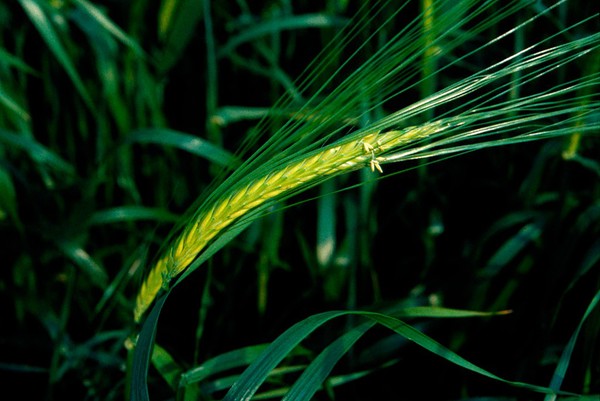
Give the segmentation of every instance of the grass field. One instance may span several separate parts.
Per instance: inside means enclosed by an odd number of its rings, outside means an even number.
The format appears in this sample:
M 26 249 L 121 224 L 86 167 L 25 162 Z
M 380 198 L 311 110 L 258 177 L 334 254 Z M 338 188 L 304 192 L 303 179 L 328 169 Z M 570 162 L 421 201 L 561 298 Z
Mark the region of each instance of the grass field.
M 152 1 L 14 0 L 0 3 L 0 234 L 2 238 L 0 380 L 6 393 L 33 400 L 246 400 L 250 399 L 319 400 L 600 400 L 600 10 L 594 2 L 497 0 L 244 1 L 168 0 Z

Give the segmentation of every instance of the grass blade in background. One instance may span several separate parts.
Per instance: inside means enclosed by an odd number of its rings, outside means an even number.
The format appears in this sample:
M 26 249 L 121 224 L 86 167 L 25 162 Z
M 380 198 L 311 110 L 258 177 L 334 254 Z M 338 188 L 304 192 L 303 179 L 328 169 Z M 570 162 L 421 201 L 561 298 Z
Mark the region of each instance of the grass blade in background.
M 163 47 L 159 67 L 161 71 L 167 71 L 175 65 L 180 58 L 182 53 L 191 40 L 197 26 L 202 17 L 204 6 L 204 0 L 199 1 L 189 0 L 162 0 L 158 22 L 158 33 L 159 37 L 164 44 Z
M 597 292 L 586 310 L 577 327 L 570 338 L 562 353 L 551 381 L 549 387 L 555 391 L 561 390 L 560 389 L 570 362 L 575 345 L 583 325 L 589 316 L 600 302 L 600 291 Z M 556 394 L 552 394 L 545 397 L 545 401 L 552 401 L 556 400 Z
M 33 160 L 42 165 L 54 169 L 57 173 L 61 173 L 69 175 L 73 175 L 75 171 L 74 167 L 53 151 L 45 147 L 34 139 L 17 133 L 6 131 L 0 128 L 0 142 L 10 146 L 13 149 L 26 152 Z
M 323 383 L 328 377 L 336 364 L 352 347 L 374 324 L 373 322 L 363 324 L 351 329 L 323 350 L 310 364 L 282 399 L 282 401 L 299 400 L 308 400 L 312 398 L 316 392 L 322 388 Z
M 88 223 L 93 225 L 100 224 L 111 224 L 119 222 L 129 222 L 139 220 L 152 220 L 170 222 L 172 223 L 178 220 L 178 216 L 161 209 L 155 209 L 133 206 L 123 206 L 99 211 L 93 214 Z
M 226 150 L 208 141 L 193 135 L 177 132 L 172 130 L 155 128 L 157 129 L 142 129 L 131 133 L 127 138 L 126 143 L 151 143 L 161 145 L 172 146 L 189 152 L 195 155 L 206 159 L 220 166 L 233 169 L 240 164 L 240 161 L 232 154 Z
M 223 57 L 231 52 L 238 46 L 246 42 L 252 41 L 272 33 L 284 30 L 290 30 L 310 28 L 317 28 L 342 26 L 346 21 L 340 18 L 332 18 L 331 16 L 320 14 L 310 14 L 308 15 L 301 15 L 274 19 L 270 21 L 263 21 L 259 24 L 246 29 L 240 34 L 231 38 L 226 44 L 221 47 L 218 53 L 218 57 Z
M 101 27 L 125 45 L 131 49 L 139 56 L 143 56 L 143 51 L 135 40 L 131 38 L 119 27 L 112 21 L 100 10 L 93 4 L 85 0 L 73 0 L 76 5 L 82 10 Z
M 62 42 L 54 24 L 52 22 L 52 18 L 48 14 L 45 8 L 48 7 L 47 3 L 40 4 L 37 0 L 19 0 L 21 5 L 28 15 L 31 21 L 37 29 L 43 40 L 44 40 L 67 74 L 83 100 L 90 110 L 94 110 L 93 102 L 82 80 L 77 71 L 73 57 L 69 55 Z
M 6 108 L 16 114 L 19 118 L 25 122 L 29 121 L 30 117 L 26 110 L 20 106 L 16 100 L 14 100 L 0 85 L 0 103 Z

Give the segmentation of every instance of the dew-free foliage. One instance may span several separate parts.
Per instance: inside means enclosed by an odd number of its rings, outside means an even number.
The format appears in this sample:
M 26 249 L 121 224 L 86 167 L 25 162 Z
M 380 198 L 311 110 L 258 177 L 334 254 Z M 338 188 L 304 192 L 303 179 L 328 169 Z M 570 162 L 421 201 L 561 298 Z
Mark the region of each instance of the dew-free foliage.
M 0 331 L 0 372 L 6 392 L 24 399 L 123 400 L 376 399 L 597 400 L 599 396 L 600 192 L 599 136 L 600 128 L 600 17 L 595 2 L 498 0 L 249 1 L 221 2 L 182 0 L 104 2 L 93 0 L 21 0 L 0 3 L 0 229 L 3 240 L 0 300 L 6 306 Z

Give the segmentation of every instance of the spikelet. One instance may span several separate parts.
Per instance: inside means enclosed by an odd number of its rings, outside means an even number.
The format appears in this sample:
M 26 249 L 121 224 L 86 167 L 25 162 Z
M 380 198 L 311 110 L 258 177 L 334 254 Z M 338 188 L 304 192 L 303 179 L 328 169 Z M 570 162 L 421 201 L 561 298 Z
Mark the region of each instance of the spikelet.
M 153 301 L 161 288 L 167 288 L 171 280 L 185 270 L 206 246 L 213 239 L 223 230 L 250 211 L 279 196 L 286 194 L 300 186 L 364 167 L 370 167 L 372 171 L 383 172 L 377 155 L 403 145 L 429 136 L 443 129 L 443 125 L 438 122 L 431 122 L 421 126 L 408 128 L 398 131 L 378 132 L 369 134 L 358 140 L 343 140 L 310 154 L 305 158 L 268 174 L 241 188 L 235 188 L 218 200 L 203 213 L 199 214 L 195 220 L 190 222 L 171 247 L 158 261 L 148 275 L 138 294 L 134 314 L 135 321 L 139 322 L 147 309 Z

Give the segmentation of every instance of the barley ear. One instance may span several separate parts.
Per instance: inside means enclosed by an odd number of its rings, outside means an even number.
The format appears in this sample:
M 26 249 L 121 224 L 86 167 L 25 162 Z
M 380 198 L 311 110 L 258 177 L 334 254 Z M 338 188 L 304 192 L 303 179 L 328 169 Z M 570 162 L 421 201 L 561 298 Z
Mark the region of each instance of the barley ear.
M 334 176 L 365 167 L 382 172 L 378 155 L 406 144 L 429 136 L 444 128 L 440 122 L 431 122 L 421 126 L 395 131 L 369 133 L 357 139 L 355 135 L 351 140 L 341 140 L 331 145 L 310 153 L 298 161 L 282 167 L 241 187 L 235 187 L 191 221 L 163 256 L 159 260 L 149 273 L 138 294 L 134 311 L 135 322 L 140 322 L 145 312 L 156 297 L 161 288 L 167 289 L 172 279 L 188 268 L 209 242 L 225 229 L 249 212 L 280 196 L 285 196 L 298 189 L 307 188 Z

